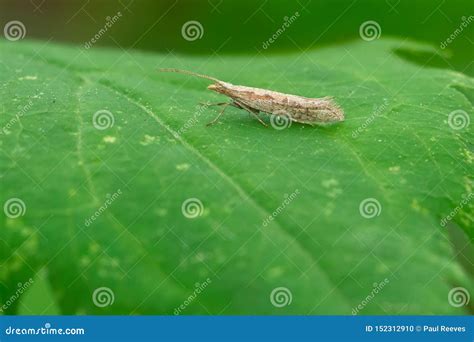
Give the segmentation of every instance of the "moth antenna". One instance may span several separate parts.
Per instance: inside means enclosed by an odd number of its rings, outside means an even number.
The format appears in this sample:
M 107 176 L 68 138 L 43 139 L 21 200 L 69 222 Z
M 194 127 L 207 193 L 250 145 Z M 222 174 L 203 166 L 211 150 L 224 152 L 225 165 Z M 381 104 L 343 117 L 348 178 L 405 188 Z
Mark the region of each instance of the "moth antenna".
M 157 70 L 160 72 L 169 72 L 185 74 L 202 78 L 210 80 L 216 82 L 221 82 L 221 81 L 213 77 L 185 70 L 173 68 L 161 68 Z

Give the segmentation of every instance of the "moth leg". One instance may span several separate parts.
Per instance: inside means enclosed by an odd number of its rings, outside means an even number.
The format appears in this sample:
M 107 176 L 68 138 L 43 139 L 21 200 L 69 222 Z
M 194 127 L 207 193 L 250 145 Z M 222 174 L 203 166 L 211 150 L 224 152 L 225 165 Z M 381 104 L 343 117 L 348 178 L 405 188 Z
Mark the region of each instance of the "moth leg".
M 207 103 L 200 102 L 200 105 L 207 107 L 216 106 L 220 106 L 228 104 L 228 102 L 223 102 L 211 104 Z
M 214 119 L 210 122 L 206 124 L 206 126 L 210 126 L 216 123 L 220 117 L 224 114 L 225 109 L 230 105 L 232 105 L 232 103 L 224 103 L 220 104 L 215 104 L 218 105 L 222 105 L 224 106 L 215 119 Z
M 267 127 L 268 125 L 264 122 L 262 121 L 258 115 L 259 111 L 255 109 L 249 107 L 239 102 L 235 101 L 233 102 L 239 107 L 247 111 L 251 114 L 263 125 Z

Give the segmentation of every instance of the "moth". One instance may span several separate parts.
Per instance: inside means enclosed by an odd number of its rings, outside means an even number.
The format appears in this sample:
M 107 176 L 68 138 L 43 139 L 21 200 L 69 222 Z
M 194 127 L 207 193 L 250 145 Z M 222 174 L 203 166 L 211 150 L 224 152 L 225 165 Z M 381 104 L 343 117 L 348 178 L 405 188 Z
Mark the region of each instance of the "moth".
M 344 112 L 334 101 L 331 97 L 315 98 L 309 98 L 296 95 L 287 94 L 265 89 L 236 85 L 222 81 L 213 77 L 185 70 L 170 68 L 162 68 L 157 71 L 186 74 L 206 79 L 215 82 L 206 88 L 224 95 L 230 98 L 231 102 L 223 102 L 207 105 L 210 106 L 224 106 L 215 119 L 208 123 L 208 125 L 215 124 L 224 113 L 226 108 L 230 106 L 245 110 L 255 117 L 264 126 L 268 125 L 257 116 L 260 112 L 295 122 L 312 125 L 317 124 L 326 124 L 344 121 Z

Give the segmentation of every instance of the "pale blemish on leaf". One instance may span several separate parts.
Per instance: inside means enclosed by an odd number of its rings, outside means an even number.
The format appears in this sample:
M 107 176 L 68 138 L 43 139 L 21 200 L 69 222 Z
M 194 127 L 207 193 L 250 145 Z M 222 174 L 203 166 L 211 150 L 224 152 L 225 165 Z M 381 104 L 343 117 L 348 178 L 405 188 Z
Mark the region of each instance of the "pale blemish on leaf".
M 200 252 L 198 253 L 196 253 L 193 258 L 192 258 L 194 262 L 200 263 L 204 261 L 206 258 L 204 253 Z
M 96 254 L 100 249 L 100 245 L 95 242 L 92 242 L 89 246 L 89 251 L 94 254 Z
M 112 144 L 116 142 L 117 138 L 114 136 L 105 136 L 103 139 L 104 142 L 107 143 Z
M 271 267 L 266 273 L 266 277 L 270 278 L 271 279 L 279 278 L 280 276 L 284 274 L 284 269 L 281 267 Z
M 328 202 L 323 211 L 324 215 L 328 217 L 330 217 L 333 213 L 335 208 L 335 204 L 332 202 Z
M 389 271 L 388 267 L 384 264 L 382 263 L 378 263 L 375 268 L 375 271 L 380 274 L 385 274 Z
M 160 137 L 153 136 L 146 134 L 145 134 L 143 138 L 140 142 L 140 143 L 142 146 L 146 146 L 151 144 L 160 139 L 158 138 Z
M 81 267 L 85 267 L 89 265 L 91 261 L 90 257 L 84 256 L 80 258 L 79 262 Z
M 168 210 L 165 208 L 157 208 L 159 209 L 155 209 L 157 210 L 155 211 L 158 216 L 163 217 L 167 215 L 168 214 Z
M 332 179 L 324 180 L 323 179 L 322 183 L 321 183 L 323 187 L 328 188 L 335 186 L 337 186 L 339 184 L 337 180 L 338 179 L 330 178 Z
M 190 164 L 184 163 L 182 164 L 180 164 L 176 165 L 176 169 L 179 171 L 185 171 L 189 169 L 190 168 Z
M 464 155 L 468 164 L 472 164 L 474 160 L 474 153 L 471 151 L 467 149 L 464 149 L 463 151 L 463 155 Z
M 33 76 L 27 75 L 29 76 L 25 76 L 18 78 L 19 81 L 28 80 L 37 80 L 37 76 Z
M 339 183 L 338 183 L 337 179 L 332 178 L 327 180 L 322 181 L 322 186 L 330 191 L 327 192 L 328 197 L 334 198 L 342 194 L 342 190 L 339 186 L 338 188 Z
M 411 204 L 411 208 L 417 212 L 425 214 L 427 214 L 430 212 L 425 208 L 421 206 L 421 205 L 416 198 L 412 200 Z
M 399 173 L 400 171 L 400 166 L 392 166 L 390 167 L 389 168 L 389 172 L 394 173 Z

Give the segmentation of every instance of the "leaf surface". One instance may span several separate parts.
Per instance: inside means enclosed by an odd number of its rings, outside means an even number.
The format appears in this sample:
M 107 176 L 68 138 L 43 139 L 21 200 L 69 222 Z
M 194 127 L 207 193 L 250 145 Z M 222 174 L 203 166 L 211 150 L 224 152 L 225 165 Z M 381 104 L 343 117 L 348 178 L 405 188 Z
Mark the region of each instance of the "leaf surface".
M 465 314 L 470 308 L 450 306 L 447 293 L 457 285 L 472 291 L 473 202 L 461 203 L 472 192 L 473 124 L 456 131 L 448 123 L 449 114 L 460 109 L 471 118 L 474 81 L 461 73 L 424 66 L 406 60 L 397 51 L 431 51 L 430 47 L 393 40 L 341 44 L 330 48 L 280 56 L 190 57 L 99 49 L 88 50 L 40 42 L 0 43 L 1 148 L 0 168 L 2 204 L 14 197 L 25 203 L 25 214 L 15 219 L 3 213 L 0 234 L 1 302 L 14 295 L 18 283 L 45 273 L 56 304 L 62 313 L 69 314 L 218 314 L 351 314 L 357 306 L 359 314 Z M 159 67 L 178 67 L 207 74 L 229 82 L 310 97 L 334 96 L 346 113 L 346 122 L 321 128 L 295 124 L 283 130 L 263 127 L 245 112 L 229 107 L 218 125 L 206 127 L 218 110 L 196 106 L 200 102 L 219 102 L 226 99 L 205 89 L 209 82 L 180 75 L 157 73 Z M 103 308 L 94 304 L 93 293 L 102 286 L 113 291 L 114 303 Z M 283 307 L 274 306 L 269 296 L 278 286 L 287 288 L 292 302 Z M 182 205 L 188 199 L 199 199 L 203 209 L 195 219 L 183 216 Z M 94 114 L 105 110 L 114 123 L 105 129 L 96 129 Z M 369 198 L 375 205 L 375 214 L 361 214 L 361 206 Z M 15 312 L 23 303 L 18 299 L 5 312 Z M 445 228 L 439 222 L 457 208 Z

